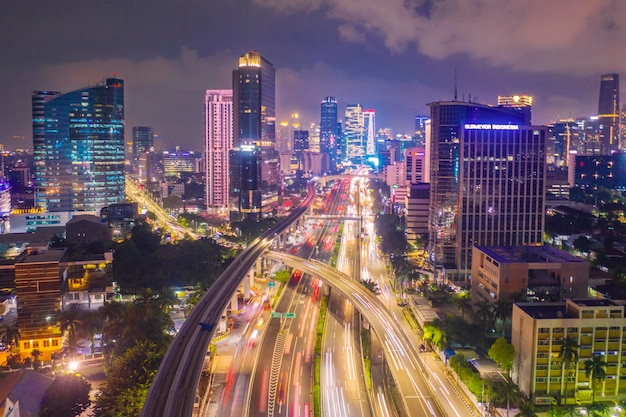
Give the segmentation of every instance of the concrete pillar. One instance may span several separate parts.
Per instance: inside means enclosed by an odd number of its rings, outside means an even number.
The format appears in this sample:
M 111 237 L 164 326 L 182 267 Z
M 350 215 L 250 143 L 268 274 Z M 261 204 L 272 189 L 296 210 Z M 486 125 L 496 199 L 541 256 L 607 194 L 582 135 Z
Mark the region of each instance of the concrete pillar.
M 230 306 L 231 312 L 235 312 L 239 310 L 238 299 L 237 293 L 235 293 L 231 298 L 230 302 Z
M 260 276 L 261 274 L 262 276 L 263 268 L 263 264 L 264 258 L 262 257 L 260 257 L 256 259 L 255 270 L 252 271 L 253 277 L 251 278 L 254 278 L 254 273 L 255 273 Z
M 248 301 L 250 298 L 250 289 L 254 279 L 254 270 L 250 270 L 247 275 L 246 279 L 244 279 L 244 301 Z

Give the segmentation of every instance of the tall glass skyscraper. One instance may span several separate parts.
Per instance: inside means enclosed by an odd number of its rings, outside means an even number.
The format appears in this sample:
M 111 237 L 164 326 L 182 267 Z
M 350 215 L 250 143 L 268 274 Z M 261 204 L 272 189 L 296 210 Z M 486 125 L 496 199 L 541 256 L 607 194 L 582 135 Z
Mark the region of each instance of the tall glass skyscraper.
M 324 158 L 322 171 L 334 173 L 337 171 L 338 153 L 337 149 L 339 136 L 338 133 L 338 111 L 337 102 L 334 97 L 325 97 L 321 104 L 320 133 L 320 151 Z M 324 155 L 328 155 L 327 165 Z
M 431 191 L 429 209 L 429 248 L 431 259 L 442 280 L 460 285 L 466 284 L 471 270 L 471 253 L 473 245 L 499 246 L 541 244 L 543 228 L 545 181 L 545 149 L 546 127 L 524 126 L 524 115 L 513 110 L 463 102 L 436 102 L 430 104 L 432 125 L 430 138 L 427 143 L 427 153 L 429 157 Z
M 346 159 L 355 164 L 359 165 L 363 164 L 365 155 L 364 128 L 364 119 L 363 110 L 360 104 L 348 104 L 345 111 L 344 132 L 347 152 Z
M 32 98 L 35 177 L 35 205 L 47 211 L 97 211 L 106 206 L 123 201 L 125 197 L 124 152 L 124 80 L 109 77 L 103 84 L 87 87 L 64 94 L 58 92 L 34 91 Z
M 620 129 L 621 125 L 620 116 L 619 83 L 619 74 L 603 74 L 601 80 L 599 98 L 598 114 L 600 139 L 600 150 L 601 154 L 609 154 L 619 149 Z
M 251 51 L 240 56 L 238 66 L 233 72 L 233 110 L 234 150 L 230 153 L 231 175 L 231 185 L 229 190 L 231 203 L 231 220 L 237 220 L 243 217 L 261 217 L 263 213 L 263 200 L 272 201 L 279 197 L 280 188 L 278 152 L 276 148 L 275 125 L 275 67 L 257 52 Z M 239 156 L 242 161 L 235 161 Z M 258 173 L 258 177 L 252 177 Z M 235 185 L 240 183 L 241 187 Z

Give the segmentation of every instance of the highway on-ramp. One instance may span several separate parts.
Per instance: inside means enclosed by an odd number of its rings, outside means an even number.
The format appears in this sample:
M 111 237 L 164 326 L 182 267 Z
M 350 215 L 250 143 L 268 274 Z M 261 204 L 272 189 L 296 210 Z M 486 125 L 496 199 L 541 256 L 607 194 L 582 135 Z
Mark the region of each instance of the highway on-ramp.
M 245 251 L 235 259 L 213 285 L 192 311 L 166 353 L 148 393 L 141 415 L 143 417 L 191 417 L 203 363 L 211 338 L 223 312 L 243 279 L 261 255 L 269 249 L 273 239 L 297 221 L 310 207 L 315 196 L 315 183 L 309 183 L 307 198 L 289 216 L 253 241 Z

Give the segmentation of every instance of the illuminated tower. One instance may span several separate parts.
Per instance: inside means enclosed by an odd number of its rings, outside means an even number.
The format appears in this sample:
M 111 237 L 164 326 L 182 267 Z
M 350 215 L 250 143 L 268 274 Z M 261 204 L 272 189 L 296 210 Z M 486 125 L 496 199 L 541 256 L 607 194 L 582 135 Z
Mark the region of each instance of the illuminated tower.
M 545 147 L 546 127 L 524 126 L 525 115 L 514 110 L 478 104 L 454 101 L 430 103 L 431 113 L 431 133 L 427 146 L 429 158 L 430 189 L 429 222 L 429 250 L 439 277 L 458 286 L 466 284 L 471 270 L 471 251 L 474 244 L 494 246 L 541 244 L 544 217 Z
M 321 103 L 320 136 L 320 152 L 323 154 L 322 171 L 334 173 L 337 171 L 338 157 L 338 113 L 337 102 L 334 97 L 326 97 Z
M 272 200 L 279 195 L 280 188 L 279 173 L 279 159 L 276 147 L 275 128 L 275 67 L 257 52 L 250 51 L 240 56 L 237 69 L 233 70 L 233 142 L 234 150 L 230 152 L 231 172 L 230 200 L 231 220 L 237 220 L 246 217 L 260 218 L 263 213 L 263 197 Z M 236 161 L 241 150 L 241 161 Z M 232 171 L 239 168 L 241 171 Z M 242 186 L 237 188 L 237 184 Z
M 206 90 L 204 107 L 205 123 L 205 171 L 206 175 L 205 190 L 205 201 L 208 213 L 226 214 L 229 203 L 229 152 L 232 148 L 233 140 L 233 97 L 232 90 Z
M 375 112 L 373 109 L 363 110 L 363 130 L 365 146 L 365 152 L 366 156 L 373 156 L 377 155 L 376 148 L 376 141 L 375 118 Z
M 33 113 L 33 131 L 35 174 L 35 205 L 49 211 L 97 211 L 106 206 L 123 201 L 125 196 L 124 151 L 124 85 L 122 79 L 108 78 L 104 83 L 62 94 L 56 92 L 36 91 L 32 95 Z
M 363 163 L 365 155 L 364 130 L 364 118 L 362 108 L 360 104 L 348 104 L 345 113 L 344 130 L 347 152 L 346 159 L 355 164 L 359 165 Z
M 619 82 L 619 78 L 618 74 L 603 74 L 601 80 L 599 98 L 598 113 L 600 142 L 600 150 L 601 154 L 607 154 L 619 150 L 620 126 L 620 119 Z

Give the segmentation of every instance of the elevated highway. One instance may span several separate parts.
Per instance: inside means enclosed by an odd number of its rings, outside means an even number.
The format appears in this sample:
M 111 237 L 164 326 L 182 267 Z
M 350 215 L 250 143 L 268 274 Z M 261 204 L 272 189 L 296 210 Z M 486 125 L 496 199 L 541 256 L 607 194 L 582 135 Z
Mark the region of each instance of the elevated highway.
M 396 383 L 401 394 L 406 415 L 415 416 L 441 417 L 447 415 L 437 397 L 433 396 L 426 380 L 427 371 L 424 367 L 423 362 L 416 351 L 415 346 L 419 343 L 415 335 L 407 334 L 382 303 L 359 283 L 348 276 L 325 264 L 312 260 L 305 260 L 294 255 L 275 252 L 268 252 L 263 257 L 286 265 L 317 277 L 347 298 L 362 315 L 385 347 L 385 354 Z M 460 415 L 453 407 L 448 415 Z
M 253 241 L 245 251 L 233 261 L 194 308 L 167 351 L 151 386 L 141 413 L 141 417 L 191 417 L 192 415 L 196 392 L 203 364 L 211 338 L 224 310 L 244 277 L 263 253 L 267 252 L 274 238 L 295 223 L 310 207 L 315 196 L 315 185 L 311 182 L 308 187 L 308 196 L 289 216 Z

